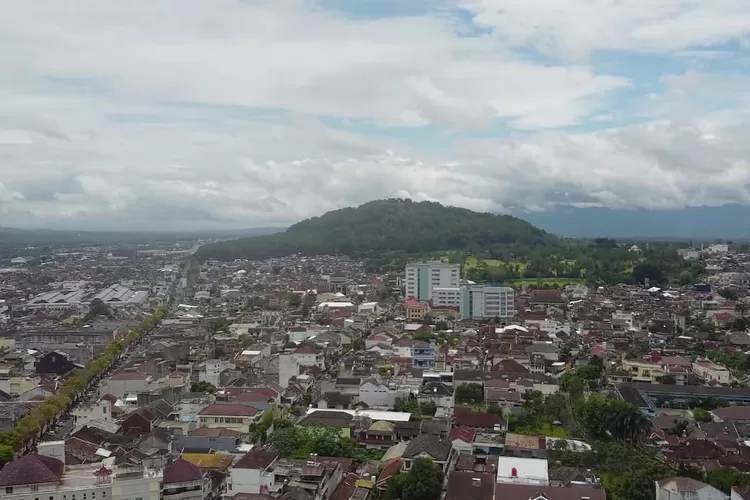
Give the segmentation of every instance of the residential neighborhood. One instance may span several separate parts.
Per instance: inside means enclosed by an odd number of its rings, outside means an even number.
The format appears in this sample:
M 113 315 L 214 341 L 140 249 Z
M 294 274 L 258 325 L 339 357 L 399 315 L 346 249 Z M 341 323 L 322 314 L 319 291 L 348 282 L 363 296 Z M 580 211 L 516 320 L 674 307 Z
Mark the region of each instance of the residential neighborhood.
M 646 283 L 608 286 L 477 283 L 466 279 L 460 265 L 435 261 L 411 262 L 399 273 L 382 274 L 347 256 L 294 256 L 257 261 L 195 262 L 186 247 L 172 247 L 118 257 L 109 248 L 54 252 L 40 266 L 16 256 L 0 273 L 3 313 L 0 329 L 0 443 L 11 451 L 0 473 L 3 498 L 104 499 L 368 500 L 409 497 L 399 488 L 418 480 L 447 500 L 605 500 L 640 488 L 654 498 L 749 499 L 750 449 L 750 336 L 746 319 L 750 254 L 723 249 L 685 250 L 682 258 L 704 260 L 707 268 L 699 283 L 663 289 Z M 651 463 L 661 472 L 658 480 L 644 479 L 640 466 Z M 635 467 L 632 478 L 622 476 L 622 466 Z

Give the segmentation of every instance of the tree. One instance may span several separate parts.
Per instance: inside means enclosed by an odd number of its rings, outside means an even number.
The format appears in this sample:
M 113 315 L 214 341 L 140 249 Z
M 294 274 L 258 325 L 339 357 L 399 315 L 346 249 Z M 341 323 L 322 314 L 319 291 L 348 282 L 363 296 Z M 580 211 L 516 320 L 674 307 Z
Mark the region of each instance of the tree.
M 206 381 L 199 381 L 201 382 L 192 383 L 190 388 L 191 392 L 198 393 L 209 393 L 214 394 L 218 389 L 212 384 Z
M 731 467 L 721 467 L 719 468 L 710 470 L 706 474 L 706 482 L 711 485 L 721 490 L 726 494 L 729 494 L 732 486 L 747 486 L 750 482 L 750 476 Z
M 697 408 L 693 411 L 693 415 L 696 421 L 701 422 L 709 422 L 713 421 L 713 420 L 709 411 L 703 408 Z
M 430 401 L 426 401 L 419 404 L 420 409 L 420 414 L 427 416 L 434 416 L 437 410 L 437 406 L 434 402 Z
M 410 471 L 403 478 L 401 500 L 439 500 L 442 491 L 443 479 L 443 474 L 441 468 L 431 460 L 426 458 L 418 458 L 413 461 Z
M 0 445 L 0 469 L 7 463 L 11 462 L 14 458 L 14 450 L 11 446 L 5 445 Z
M 85 317 L 85 320 L 88 321 L 98 316 L 105 316 L 111 319 L 112 315 L 109 308 L 103 300 L 99 298 L 94 298 L 89 305 L 89 310 Z
M 571 399 L 576 400 L 582 397 L 584 393 L 585 385 L 583 379 L 577 374 L 573 372 L 567 372 L 561 376 L 559 380 L 560 388 L 564 391 L 570 394 Z
M 291 293 L 287 295 L 287 302 L 290 307 L 295 308 L 299 307 L 302 303 L 302 299 L 300 295 L 295 293 Z
M 455 388 L 455 397 L 456 403 L 463 404 L 473 404 L 482 403 L 484 400 L 484 392 L 482 384 L 472 383 L 468 383 L 466 384 L 462 384 Z
M 223 317 L 217 317 L 209 320 L 208 324 L 208 328 L 210 332 L 214 334 L 219 332 L 226 331 L 231 323 L 230 323 L 228 319 Z

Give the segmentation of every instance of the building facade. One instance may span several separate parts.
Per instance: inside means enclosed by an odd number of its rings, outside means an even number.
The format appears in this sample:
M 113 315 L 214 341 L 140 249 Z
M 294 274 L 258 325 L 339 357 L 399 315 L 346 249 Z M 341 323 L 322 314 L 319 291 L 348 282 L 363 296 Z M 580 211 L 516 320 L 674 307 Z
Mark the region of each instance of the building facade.
M 458 288 L 460 279 L 460 264 L 447 264 L 440 262 L 421 262 L 407 264 L 405 271 L 405 297 L 413 297 L 421 301 L 427 301 L 433 298 L 434 289 L 439 288 Z
M 484 320 L 493 318 L 508 319 L 514 316 L 515 312 L 514 305 L 514 291 L 511 287 L 484 285 L 463 285 L 461 288 L 460 318 L 465 319 Z

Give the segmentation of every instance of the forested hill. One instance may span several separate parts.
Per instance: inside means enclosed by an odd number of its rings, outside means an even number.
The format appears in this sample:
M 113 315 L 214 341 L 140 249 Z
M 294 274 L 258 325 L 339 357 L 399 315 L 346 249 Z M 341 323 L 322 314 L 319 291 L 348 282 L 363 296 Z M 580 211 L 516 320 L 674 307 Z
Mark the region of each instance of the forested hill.
M 510 216 L 475 212 L 465 209 L 445 206 L 434 202 L 414 202 L 402 199 L 388 199 L 370 202 L 360 206 L 331 211 L 319 217 L 307 219 L 291 226 L 284 233 L 232 240 L 206 245 L 197 250 L 196 257 L 201 260 L 215 259 L 219 260 L 254 259 L 283 256 L 298 253 L 309 255 L 338 253 L 361 256 L 393 251 L 402 251 L 412 254 L 445 250 L 462 250 L 493 245 L 535 245 L 555 238 L 521 219 Z

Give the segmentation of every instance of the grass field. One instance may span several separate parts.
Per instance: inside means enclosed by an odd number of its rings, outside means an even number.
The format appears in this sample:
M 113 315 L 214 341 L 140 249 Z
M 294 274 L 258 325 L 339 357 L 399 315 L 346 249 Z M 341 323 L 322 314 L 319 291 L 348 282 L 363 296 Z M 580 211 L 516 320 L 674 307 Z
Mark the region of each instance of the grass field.
M 519 272 L 524 272 L 526 268 L 526 263 L 519 261 L 504 261 L 493 259 L 480 259 L 473 257 L 467 257 L 465 267 L 467 269 L 483 267 L 498 267 L 510 265 L 514 265 L 518 267 Z
M 555 438 L 567 438 L 569 435 L 564 427 L 560 426 L 554 426 L 549 423 L 544 423 L 543 425 L 536 427 L 519 427 L 515 429 L 514 433 L 529 436 L 539 436 Z
M 546 285 L 551 287 L 556 286 L 561 288 L 568 285 L 585 284 L 585 279 L 565 278 L 557 278 L 553 277 L 551 278 L 534 279 L 532 278 L 525 278 L 513 280 L 510 283 L 515 286 L 522 286 L 524 283 L 528 286 L 532 286 L 537 287 Z

